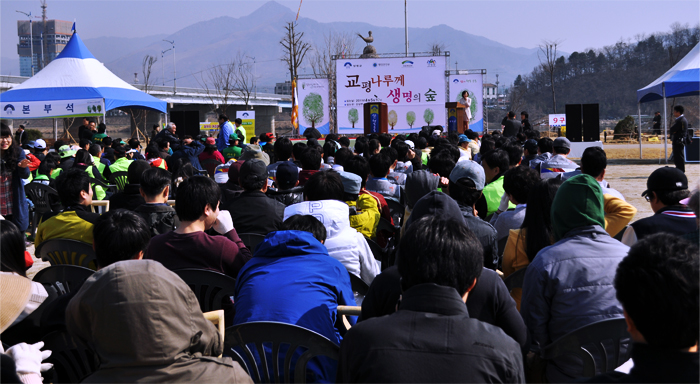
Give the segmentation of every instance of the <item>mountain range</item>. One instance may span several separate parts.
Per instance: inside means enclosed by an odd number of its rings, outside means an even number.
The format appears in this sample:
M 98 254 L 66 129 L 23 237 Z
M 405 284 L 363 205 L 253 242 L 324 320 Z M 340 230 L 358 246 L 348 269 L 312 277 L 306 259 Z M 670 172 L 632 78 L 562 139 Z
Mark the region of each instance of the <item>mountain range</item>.
M 249 15 L 238 18 L 224 16 L 193 24 L 169 35 L 155 35 L 138 38 L 104 37 L 82 39 L 97 59 L 104 63 L 110 70 L 128 82 L 133 82 L 135 72 L 142 82 L 141 64 L 145 55 L 157 56 L 158 61 L 154 66 L 152 75 L 156 85 L 161 85 L 165 76 L 165 85 L 172 85 L 173 71 L 173 61 L 172 52 L 167 52 L 161 62 L 161 51 L 172 47 L 162 39 L 175 40 L 177 80 L 178 86 L 199 87 L 198 79 L 207 68 L 230 61 L 240 50 L 252 62 L 254 57 L 259 89 L 271 89 L 275 84 L 289 79 L 288 71 L 280 59 L 284 55 L 279 42 L 283 35 L 286 22 L 294 20 L 296 14 L 288 8 L 271 0 Z M 450 51 L 449 68 L 454 69 L 457 61 L 459 69 L 486 69 L 488 82 L 495 82 L 495 73 L 499 74 L 500 84 L 508 85 L 520 74 L 530 73 L 534 67 L 538 65 L 537 48 L 514 48 L 487 38 L 457 30 L 445 25 L 440 25 L 429 28 L 409 28 L 409 52 L 428 52 L 434 42 L 442 43 L 445 50 Z M 315 46 L 322 46 L 325 35 L 331 31 L 355 35 L 359 33 L 366 35 L 370 29 L 375 39 L 374 44 L 378 53 L 404 53 L 404 28 L 377 27 L 365 22 L 344 22 L 322 23 L 312 19 L 300 17 L 296 30 L 305 33 L 304 40 Z M 3 75 L 18 65 L 18 59 L 2 58 Z M 309 53 L 298 74 L 311 74 L 310 57 L 313 53 Z M 355 47 L 359 54 L 364 43 L 358 38 Z

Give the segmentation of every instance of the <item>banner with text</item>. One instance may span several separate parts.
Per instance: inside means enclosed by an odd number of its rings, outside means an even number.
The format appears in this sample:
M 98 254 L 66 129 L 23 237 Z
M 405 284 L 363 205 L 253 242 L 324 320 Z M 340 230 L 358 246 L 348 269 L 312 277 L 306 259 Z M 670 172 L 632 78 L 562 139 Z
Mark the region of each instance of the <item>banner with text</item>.
M 246 141 L 245 145 L 249 143 L 251 137 L 256 136 L 255 129 L 255 111 L 236 111 L 236 118 L 241 118 L 242 122 L 241 126 L 245 129 Z
M 105 111 L 104 99 L 79 99 L 77 100 L 61 100 L 41 101 L 1 103 L 2 111 L 0 114 L 3 118 L 12 119 L 54 118 L 58 118 L 78 116 L 102 116 Z
M 337 120 L 340 134 L 355 133 L 362 133 L 364 124 L 363 105 L 368 102 L 383 102 L 387 104 L 388 114 L 389 133 L 395 133 L 418 131 L 422 125 L 444 125 L 446 121 L 445 98 L 445 75 L 446 61 L 444 56 L 432 57 L 394 58 L 342 59 L 336 60 L 337 95 Z
M 480 74 L 469 74 L 465 75 L 449 75 L 449 102 L 458 102 L 461 98 L 462 91 L 468 91 L 471 102 L 470 110 L 471 112 L 471 118 L 469 122 L 469 127 L 472 131 L 479 132 L 483 132 L 483 76 Z
M 303 133 L 305 129 L 312 127 L 318 129 L 320 133 L 325 135 L 329 133 L 329 84 L 328 79 L 297 79 L 297 91 L 301 112 L 298 118 L 299 132 Z

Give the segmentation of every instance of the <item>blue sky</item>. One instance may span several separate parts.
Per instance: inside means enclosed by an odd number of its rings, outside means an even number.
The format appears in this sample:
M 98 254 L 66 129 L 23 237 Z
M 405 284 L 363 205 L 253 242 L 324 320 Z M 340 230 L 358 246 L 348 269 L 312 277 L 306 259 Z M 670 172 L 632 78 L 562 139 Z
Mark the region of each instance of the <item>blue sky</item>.
M 648 1 L 626 0 L 604 1 L 555 0 L 545 1 L 505 0 L 478 1 L 474 0 L 442 1 L 408 0 L 408 22 L 411 27 L 430 27 L 441 23 L 475 35 L 480 35 L 510 46 L 532 48 L 545 39 L 562 40 L 560 50 L 570 52 L 613 44 L 621 38 L 632 38 L 636 35 L 667 31 L 672 22 L 698 24 L 700 17 L 700 2 L 696 0 L 680 1 Z M 191 24 L 224 15 L 235 17 L 246 16 L 266 1 L 238 1 L 92 0 L 48 1 L 48 17 L 77 22 L 82 39 L 104 36 L 135 37 L 174 32 Z M 362 21 L 381 26 L 400 27 L 404 25 L 403 0 L 384 1 L 304 0 L 300 15 L 322 22 Z M 19 10 L 41 15 L 40 0 L 2 1 L 0 3 L 0 54 L 4 57 L 16 57 L 16 21 L 26 17 L 14 11 Z M 299 1 L 277 1 L 296 12 Z

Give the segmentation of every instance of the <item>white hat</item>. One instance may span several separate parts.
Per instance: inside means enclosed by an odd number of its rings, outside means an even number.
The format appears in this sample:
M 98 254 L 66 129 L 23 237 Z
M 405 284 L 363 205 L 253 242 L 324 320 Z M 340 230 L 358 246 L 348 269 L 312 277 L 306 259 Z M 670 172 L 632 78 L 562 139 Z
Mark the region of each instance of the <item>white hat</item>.
M 34 148 L 39 149 L 46 149 L 46 142 L 42 139 L 37 139 L 35 142 Z
M 415 143 L 414 145 L 413 141 L 409 140 L 405 140 L 405 142 L 411 149 L 415 149 Z
M 439 136 L 441 135 L 441 131 L 439 130 L 435 130 L 432 132 L 432 136 Z

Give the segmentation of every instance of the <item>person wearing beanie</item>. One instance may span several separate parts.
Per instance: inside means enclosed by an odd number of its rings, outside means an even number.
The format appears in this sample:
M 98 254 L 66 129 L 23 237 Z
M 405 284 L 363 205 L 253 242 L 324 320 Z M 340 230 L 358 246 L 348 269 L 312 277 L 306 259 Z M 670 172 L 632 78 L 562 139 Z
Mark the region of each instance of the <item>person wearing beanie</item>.
M 339 171 L 341 177 L 345 194 L 345 201 L 350 208 L 350 226 L 368 238 L 376 240 L 377 228 L 380 218 L 379 208 L 376 201 L 371 195 L 365 194 L 360 194 L 362 181 L 361 177 L 352 172 Z
M 530 333 L 534 348 L 543 348 L 572 331 L 598 321 L 623 317 L 622 308 L 616 298 L 613 283 L 617 266 L 629 251 L 629 247 L 612 238 L 605 230 L 605 222 L 602 190 L 595 178 L 582 173 L 565 181 L 556 193 L 551 209 L 552 232 L 554 244 L 541 250 L 527 268 L 522 289 L 521 315 Z M 582 361 L 572 356 L 563 356 L 547 362 L 546 379 L 550 382 L 569 382 L 582 373 Z
M 303 186 L 299 186 L 299 169 L 295 164 L 290 161 L 278 162 L 268 166 L 268 173 L 271 173 L 270 167 L 275 166 L 274 187 L 269 187 L 266 193 L 268 196 L 282 203 L 286 206 L 302 202 L 304 201 Z

